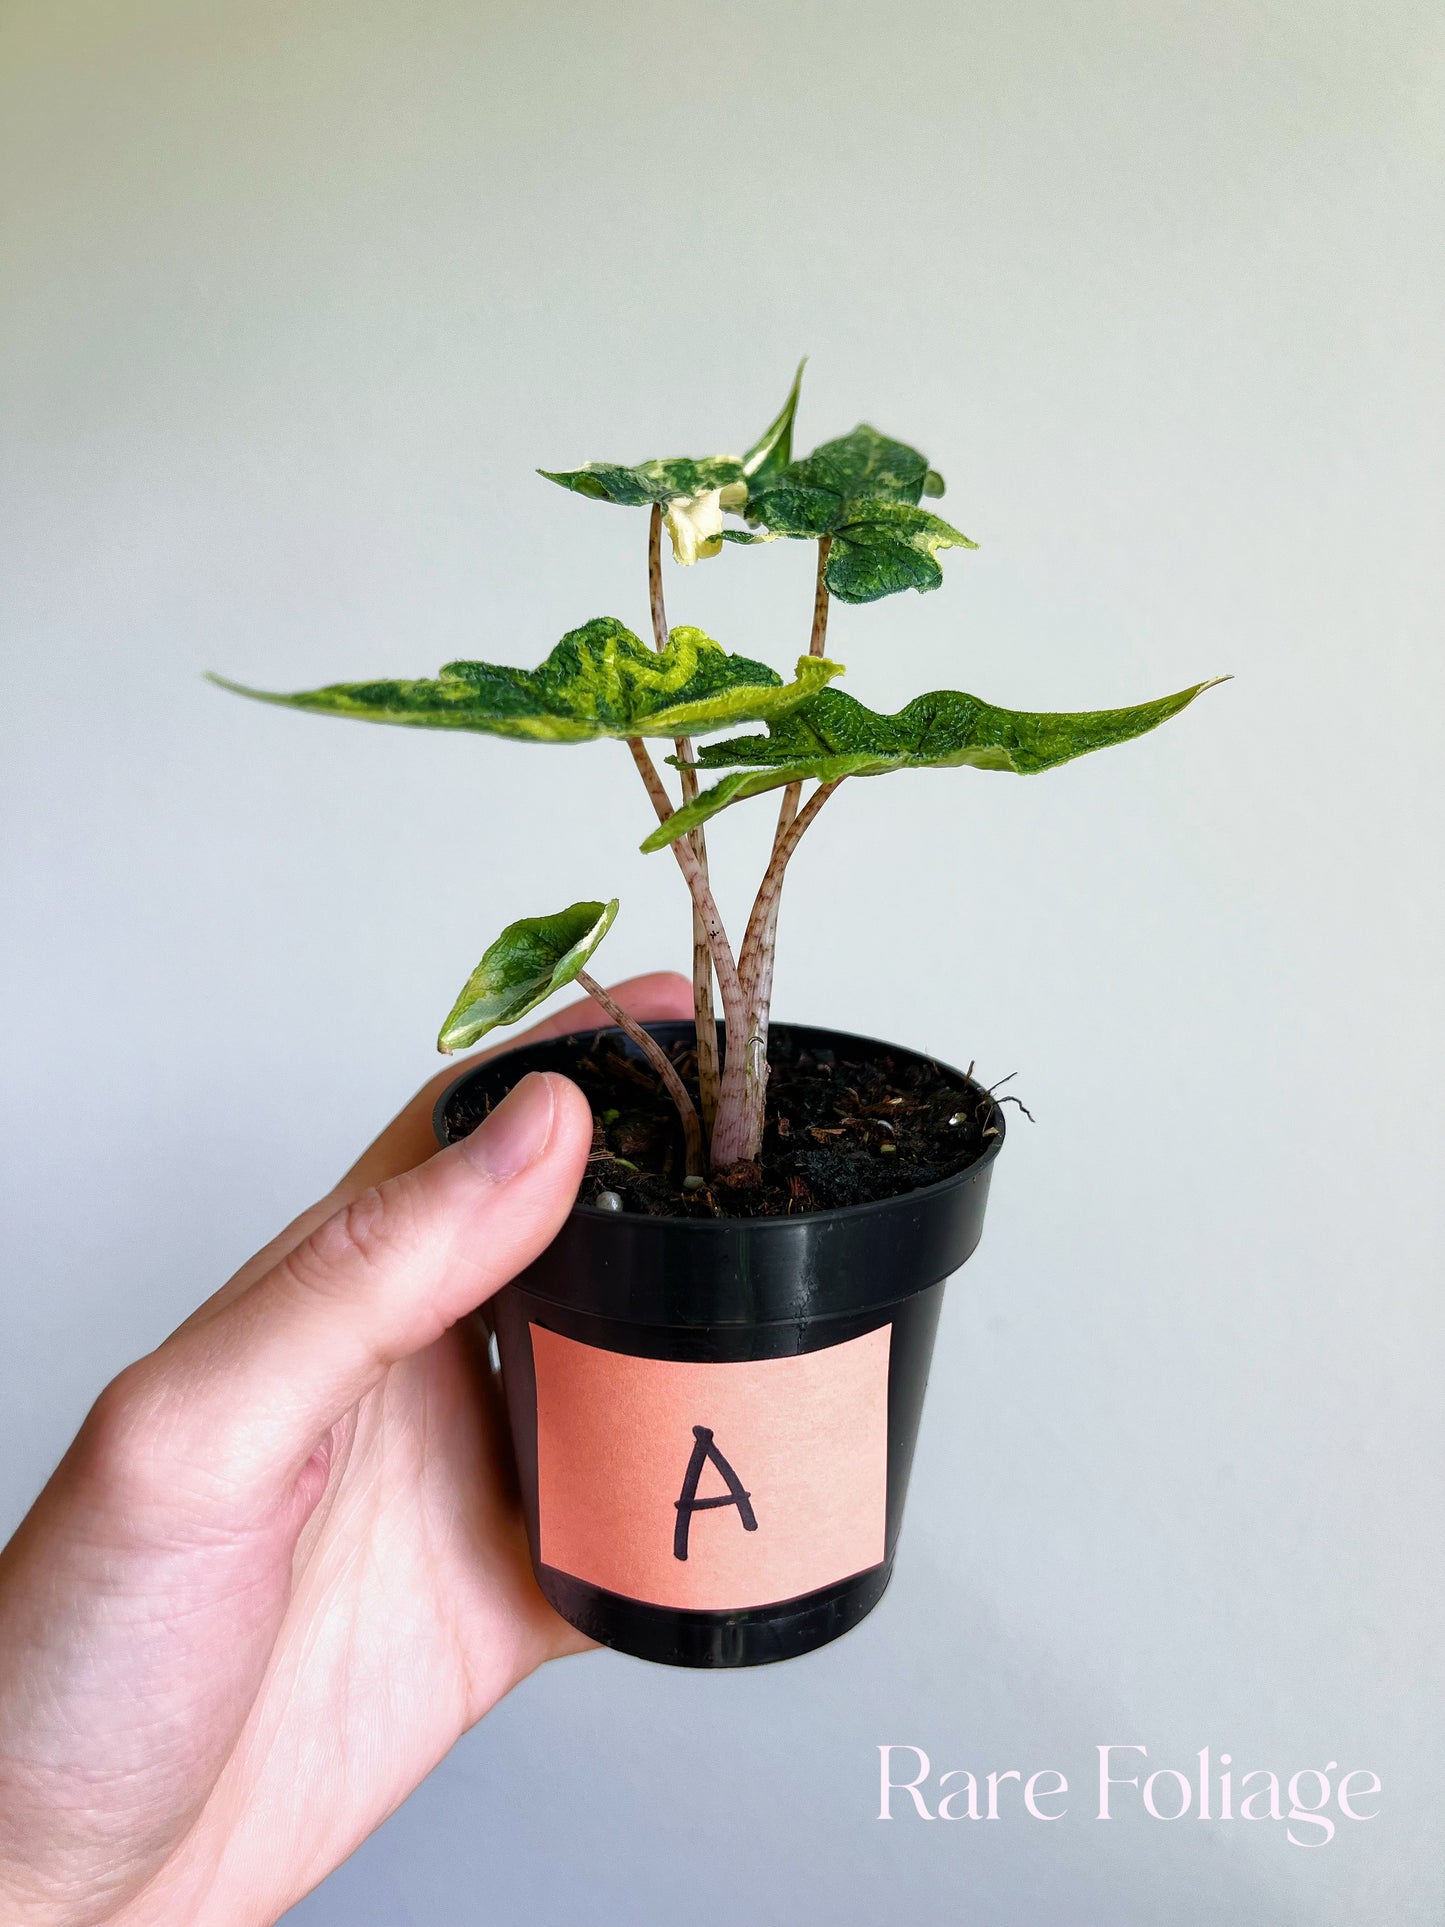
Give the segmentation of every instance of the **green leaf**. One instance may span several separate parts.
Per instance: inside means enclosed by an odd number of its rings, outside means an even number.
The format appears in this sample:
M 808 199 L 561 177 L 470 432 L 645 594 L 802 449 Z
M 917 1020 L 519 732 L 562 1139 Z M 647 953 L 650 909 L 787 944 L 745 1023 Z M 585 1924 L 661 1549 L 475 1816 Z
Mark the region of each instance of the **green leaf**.
M 865 499 L 918 504 L 930 471 L 928 462 L 916 449 L 885 436 L 867 424 L 860 424 L 851 434 L 823 444 L 774 478 L 773 488 L 785 498 L 792 488 L 826 491 L 845 503 Z
M 943 494 L 943 478 L 916 449 L 886 437 L 864 423 L 847 436 L 821 446 L 806 458 L 780 469 L 750 490 L 745 512 L 750 525 L 766 527 L 769 539 L 780 536 L 813 540 L 832 537 L 825 578 L 829 591 L 840 600 L 862 604 L 910 588 L 926 592 L 940 586 L 943 574 L 935 556 L 940 548 L 977 546 L 959 530 L 918 506 L 922 496 Z
M 460 993 L 438 1036 L 438 1049 L 445 1054 L 467 1048 L 492 1029 L 518 1021 L 557 990 L 575 979 L 605 936 L 618 911 L 618 899 L 605 904 L 595 901 L 578 902 L 551 916 L 521 919 L 507 926 L 487 950 Z
M 924 592 L 939 588 L 944 574 L 936 558 L 937 550 L 955 547 L 976 548 L 976 544 L 937 515 L 901 502 L 868 504 L 865 512 L 836 531 L 825 568 L 825 581 L 832 595 L 849 603 L 867 603 L 908 588 Z
M 537 471 L 546 479 L 591 498 L 625 506 L 666 505 L 676 501 L 747 482 L 742 461 L 729 455 L 696 459 L 682 457 L 651 460 L 631 467 L 606 463 L 590 463 L 575 471 Z
M 700 458 L 660 458 L 629 466 L 612 463 L 589 463 L 573 471 L 538 471 L 544 478 L 590 498 L 625 506 L 674 505 L 725 490 L 734 490 L 737 500 L 723 505 L 741 508 L 749 478 L 755 483 L 787 465 L 791 457 L 792 432 L 805 362 L 800 364 L 782 409 L 742 458 L 723 455 Z
M 1079 713 L 1021 712 L 995 707 L 963 692 L 939 691 L 917 697 L 896 715 L 878 714 L 839 691 L 828 690 L 770 726 L 767 736 L 741 736 L 703 748 L 694 767 L 734 770 L 668 819 L 641 845 L 644 851 L 658 850 L 737 801 L 808 778 L 828 783 L 849 776 L 871 776 L 909 768 L 966 766 L 1024 774 L 1039 773 L 1093 751 L 1140 736 L 1178 713 L 1220 677 L 1160 699 L 1128 708 Z
M 742 468 L 752 490 L 759 487 L 791 462 L 792 434 L 806 360 L 805 356 L 798 366 L 791 389 L 781 410 L 742 459 Z
M 786 684 L 769 666 L 728 652 L 696 627 L 673 628 L 666 649 L 655 652 L 615 618 L 598 618 L 565 635 L 536 671 L 465 660 L 446 664 L 435 679 L 346 683 L 289 695 L 255 690 L 213 675 L 211 680 L 238 693 L 283 706 L 389 724 L 480 732 L 528 741 L 570 743 L 601 737 L 669 737 L 707 733 L 748 721 L 769 721 L 816 693 L 843 668 L 829 659 L 800 658 L 795 681 Z

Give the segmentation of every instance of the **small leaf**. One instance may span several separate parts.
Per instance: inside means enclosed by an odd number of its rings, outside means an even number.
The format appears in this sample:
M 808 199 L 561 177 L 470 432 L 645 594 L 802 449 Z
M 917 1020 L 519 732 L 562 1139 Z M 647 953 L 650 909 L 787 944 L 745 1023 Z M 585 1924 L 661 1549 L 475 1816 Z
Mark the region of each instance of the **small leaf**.
M 537 471 L 547 479 L 587 497 L 625 506 L 658 506 L 666 509 L 666 525 L 676 561 L 686 566 L 721 552 L 723 511 L 741 512 L 747 499 L 749 479 L 761 481 L 786 465 L 791 458 L 791 440 L 804 363 L 800 363 L 785 405 L 744 457 L 666 458 L 633 465 L 590 463 L 575 471 Z
M 662 505 L 745 482 L 743 463 L 731 456 L 655 459 L 631 467 L 605 463 L 590 463 L 575 471 L 537 471 L 544 478 L 586 496 L 624 506 Z
M 943 479 L 918 451 L 862 424 L 849 435 L 824 445 L 751 488 L 745 513 L 751 526 L 764 526 L 771 535 L 805 539 L 833 538 L 824 578 L 831 593 L 839 599 L 862 604 L 910 588 L 926 592 L 940 586 L 943 574 L 935 556 L 940 548 L 977 546 L 959 530 L 918 506 L 921 496 L 942 494 Z
M 916 449 L 885 436 L 867 424 L 861 424 L 848 435 L 818 446 L 809 456 L 791 464 L 774 478 L 773 486 L 780 490 L 798 487 L 825 491 L 844 503 L 861 499 L 888 500 L 917 505 L 930 470 L 927 461 Z
M 847 518 L 848 501 L 834 490 L 806 480 L 796 472 L 803 466 L 798 464 L 784 472 L 765 490 L 750 494 L 746 510 L 751 523 L 764 525 L 774 537 L 785 536 L 797 539 L 815 539 L 834 532 Z
M 1154 701 L 1128 708 L 1091 712 L 1019 712 L 995 707 L 963 692 L 939 691 L 919 696 L 894 715 L 876 713 L 839 691 L 827 690 L 770 726 L 767 736 L 743 736 L 704 747 L 692 766 L 733 771 L 658 827 L 641 846 L 645 851 L 658 850 L 739 800 L 809 778 L 829 782 L 856 775 L 871 776 L 908 768 L 968 766 L 1023 774 L 1040 773 L 1085 754 L 1139 736 L 1178 713 L 1221 677 Z
M 578 902 L 551 916 L 521 919 L 507 926 L 487 950 L 460 993 L 438 1036 L 438 1049 L 447 1054 L 470 1046 L 492 1029 L 518 1021 L 557 990 L 575 979 L 605 936 L 618 911 L 617 898 L 604 905 L 596 901 Z
M 953 547 L 974 548 L 978 545 L 935 514 L 901 502 L 868 503 L 856 519 L 845 523 L 834 535 L 824 577 L 831 593 L 842 601 L 864 604 L 908 588 L 924 592 L 939 588 L 943 572 L 935 557 L 938 550 Z
M 728 652 L 696 627 L 673 628 L 666 649 L 655 652 L 615 618 L 598 618 L 565 635 L 536 671 L 467 660 L 450 663 L 433 679 L 338 684 L 291 695 L 259 691 L 213 676 L 211 680 L 238 693 L 283 706 L 389 724 L 480 732 L 529 741 L 567 743 L 597 738 L 662 737 L 708 733 L 743 722 L 770 720 L 819 692 L 843 668 L 828 659 L 800 658 L 795 681 L 786 684 L 769 666 Z

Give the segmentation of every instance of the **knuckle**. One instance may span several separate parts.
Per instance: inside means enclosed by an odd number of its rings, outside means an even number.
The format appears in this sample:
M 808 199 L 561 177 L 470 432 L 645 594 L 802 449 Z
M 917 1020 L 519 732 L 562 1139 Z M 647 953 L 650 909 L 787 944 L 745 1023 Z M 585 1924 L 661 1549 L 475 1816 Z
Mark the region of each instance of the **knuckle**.
M 105 1489 L 138 1498 L 147 1497 L 166 1476 L 167 1442 L 175 1416 L 163 1381 L 148 1358 L 128 1366 L 101 1391 L 83 1424 L 75 1446 L 82 1474 L 104 1485 Z
M 384 1271 L 392 1264 L 408 1241 L 410 1215 L 396 1186 L 383 1185 L 362 1192 L 325 1221 L 282 1262 L 295 1285 L 308 1294 L 326 1295 L 355 1289 L 356 1275 Z
M 254 1503 L 245 1476 L 244 1443 L 251 1415 L 197 1396 L 198 1382 L 167 1346 L 123 1370 L 97 1397 L 68 1458 L 88 1504 L 118 1529 L 184 1531 L 188 1536 L 232 1529 L 254 1519 Z

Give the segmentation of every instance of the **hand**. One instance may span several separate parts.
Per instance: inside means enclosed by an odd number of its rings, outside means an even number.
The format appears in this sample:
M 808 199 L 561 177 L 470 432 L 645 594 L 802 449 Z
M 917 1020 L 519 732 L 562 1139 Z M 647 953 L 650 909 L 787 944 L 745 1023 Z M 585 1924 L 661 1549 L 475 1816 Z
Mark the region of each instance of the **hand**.
M 163 1344 L 110 1384 L 0 1562 L 0 1919 L 9 1927 L 262 1927 L 307 1892 L 397 1806 L 465 1731 L 542 1661 L 586 1646 L 535 1589 L 491 1377 L 465 1317 L 551 1241 L 574 1197 L 591 1143 L 591 1115 L 577 1087 L 555 1075 L 528 1077 L 468 1141 L 435 1153 L 430 1108 L 455 1065 L 412 1101 L 331 1195 L 299 1218 Z M 614 993 L 636 1017 L 690 1016 L 691 988 L 679 977 L 637 978 Z M 528 1034 L 533 1039 L 606 1022 L 592 1003 L 572 1007 Z

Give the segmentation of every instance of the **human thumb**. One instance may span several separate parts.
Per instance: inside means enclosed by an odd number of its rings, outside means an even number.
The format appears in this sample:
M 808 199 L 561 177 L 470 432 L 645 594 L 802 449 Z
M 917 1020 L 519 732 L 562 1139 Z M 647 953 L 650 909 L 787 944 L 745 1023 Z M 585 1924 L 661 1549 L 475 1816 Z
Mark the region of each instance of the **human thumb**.
M 198 1317 L 125 1375 L 167 1430 L 167 1449 L 235 1486 L 293 1477 L 332 1425 L 398 1361 L 426 1347 L 518 1273 L 551 1241 L 574 1201 L 591 1143 L 591 1115 L 581 1091 L 560 1075 L 534 1073 L 524 1078 L 471 1136 L 345 1203 L 239 1294 Z

